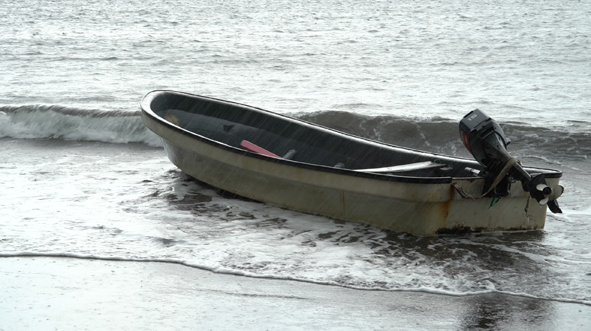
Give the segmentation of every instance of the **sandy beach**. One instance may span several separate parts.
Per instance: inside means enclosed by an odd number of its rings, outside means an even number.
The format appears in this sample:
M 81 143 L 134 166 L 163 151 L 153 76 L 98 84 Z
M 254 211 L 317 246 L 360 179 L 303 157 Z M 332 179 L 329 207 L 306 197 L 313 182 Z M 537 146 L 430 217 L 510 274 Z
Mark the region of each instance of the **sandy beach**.
M 377 291 L 359 290 L 294 281 L 266 279 L 220 274 L 170 263 L 131 262 L 42 257 L 0 258 L 2 293 L 0 300 L 0 330 L 267 330 L 547 330 L 583 330 L 591 328 L 591 307 L 585 305 L 535 299 L 499 294 L 452 296 L 415 292 Z

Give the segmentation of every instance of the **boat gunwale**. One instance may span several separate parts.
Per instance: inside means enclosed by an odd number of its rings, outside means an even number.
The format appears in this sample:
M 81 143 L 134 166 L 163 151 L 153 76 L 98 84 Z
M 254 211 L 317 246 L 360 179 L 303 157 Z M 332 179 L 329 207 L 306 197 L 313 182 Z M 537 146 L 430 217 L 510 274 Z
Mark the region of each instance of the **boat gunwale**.
M 481 177 L 454 177 L 450 176 L 440 177 L 423 177 L 361 172 L 354 169 L 336 168 L 323 165 L 267 156 L 229 145 L 185 129 L 170 122 L 155 113 L 151 107 L 151 102 L 159 95 L 169 94 L 192 98 L 196 98 L 244 108 L 271 116 L 275 116 L 293 123 L 304 124 L 313 128 L 334 134 L 342 135 L 376 145 L 382 145 L 398 149 L 402 152 L 407 151 L 422 154 L 426 156 L 431 156 L 435 159 L 465 162 L 477 164 L 477 162 L 471 159 L 428 152 L 376 141 L 330 128 L 314 123 L 294 118 L 268 110 L 236 102 L 184 92 L 169 90 L 153 90 L 146 94 L 140 104 L 141 113 L 148 116 L 158 123 L 189 137 L 228 151 L 264 161 L 271 162 L 294 167 L 347 175 L 357 177 L 368 178 L 385 181 L 425 184 L 442 184 L 465 180 L 472 181 L 485 179 Z M 534 171 L 538 170 L 543 171 L 546 178 L 558 178 L 562 177 L 562 172 L 554 169 L 526 167 L 526 169 Z M 172 143 L 175 142 L 162 137 Z

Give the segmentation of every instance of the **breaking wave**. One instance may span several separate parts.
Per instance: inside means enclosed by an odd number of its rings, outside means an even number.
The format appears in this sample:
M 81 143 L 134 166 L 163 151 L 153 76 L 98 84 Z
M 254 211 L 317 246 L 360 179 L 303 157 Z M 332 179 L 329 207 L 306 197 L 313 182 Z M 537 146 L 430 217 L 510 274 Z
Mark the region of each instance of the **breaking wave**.
M 161 146 L 160 139 L 143 125 L 140 116 L 140 112 L 108 111 L 72 108 L 53 105 L 26 105 L 24 106 L 6 106 L 0 107 L 0 138 L 5 137 L 24 139 L 45 139 L 50 138 L 68 140 L 97 141 L 112 143 L 143 143 L 154 147 Z
M 70 140 L 97 141 L 112 143 L 142 143 L 152 147 L 161 146 L 160 139 L 142 124 L 139 111 L 111 111 L 71 108 L 53 105 L 26 105 L 24 106 L 0 106 L 0 137 L 8 137 L 22 139 L 44 139 L 48 138 Z M 289 114 L 295 117 L 348 133 L 396 145 L 445 154 L 471 157 L 459 139 L 458 121 L 439 117 L 428 119 L 416 119 L 391 115 L 372 116 L 332 110 L 309 113 Z M 569 126 L 553 127 L 537 127 L 517 122 L 501 123 L 506 133 L 511 139 L 510 151 L 517 152 L 536 153 L 549 156 L 562 156 L 586 159 L 591 150 L 591 134 L 588 129 L 591 123 L 583 122 L 572 122 Z
M 454 120 L 437 117 L 430 119 L 416 119 L 386 115 L 374 116 L 337 111 L 324 111 L 315 113 L 301 114 L 298 117 L 304 120 L 360 136 L 385 142 L 391 144 L 439 153 L 471 157 L 460 141 L 458 124 L 460 119 Z M 586 158 L 591 152 L 591 123 L 587 122 L 573 121 L 568 126 L 552 127 L 539 127 L 517 122 L 500 123 L 504 131 L 512 141 L 509 147 L 510 152 L 515 152 L 523 154 L 536 153 L 543 155 L 562 156 L 580 158 Z

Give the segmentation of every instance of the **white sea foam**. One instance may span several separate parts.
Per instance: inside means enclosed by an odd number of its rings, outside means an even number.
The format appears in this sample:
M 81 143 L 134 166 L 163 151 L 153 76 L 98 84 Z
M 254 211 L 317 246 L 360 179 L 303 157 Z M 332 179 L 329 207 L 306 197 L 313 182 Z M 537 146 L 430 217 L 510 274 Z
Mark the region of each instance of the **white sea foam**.
M 392 233 L 360 223 L 335 221 L 282 209 L 265 204 L 220 196 L 213 189 L 194 182 L 171 165 L 161 150 L 147 149 L 139 150 L 127 145 L 86 143 L 93 151 L 77 143 L 77 148 L 68 147 L 68 143 L 56 141 L 32 141 L 28 144 L 19 143 L 12 156 L 28 160 L 17 167 L 4 167 L 0 183 L 11 195 L 4 195 L 0 202 L 4 214 L 3 229 L 0 239 L 2 256 L 40 255 L 137 261 L 171 262 L 218 272 L 249 276 L 296 280 L 364 289 L 421 291 L 454 295 L 464 295 L 497 292 L 585 303 L 591 301 L 585 286 L 586 274 L 591 272 L 584 234 L 573 237 L 566 243 L 555 234 L 556 242 L 549 244 L 542 234 L 521 233 L 420 238 Z M 49 148 L 35 148 L 37 155 L 28 155 L 26 145 L 44 144 Z M 552 225 L 548 231 L 557 231 Z

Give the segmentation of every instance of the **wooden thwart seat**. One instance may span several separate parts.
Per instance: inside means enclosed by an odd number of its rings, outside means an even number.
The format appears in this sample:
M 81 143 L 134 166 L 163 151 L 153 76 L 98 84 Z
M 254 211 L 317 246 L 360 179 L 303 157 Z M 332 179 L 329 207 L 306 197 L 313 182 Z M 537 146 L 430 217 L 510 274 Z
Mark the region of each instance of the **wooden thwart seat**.
M 424 161 L 426 162 L 421 162 L 406 164 L 399 165 L 386 167 L 365 169 L 355 169 L 355 171 L 371 173 L 397 173 L 413 171 L 418 170 L 425 170 L 445 167 L 446 165 L 430 161 Z
M 442 168 L 446 165 L 430 161 L 425 161 L 423 162 L 419 162 L 386 167 L 377 168 L 361 169 L 354 169 L 355 171 L 369 173 L 379 173 L 383 174 L 392 173 L 400 173 L 421 170 L 427 170 L 431 169 Z M 243 148 L 252 152 L 272 157 L 277 158 L 291 159 L 296 152 L 295 150 L 288 151 L 286 155 L 282 157 L 271 152 L 249 141 L 243 140 L 240 145 Z

